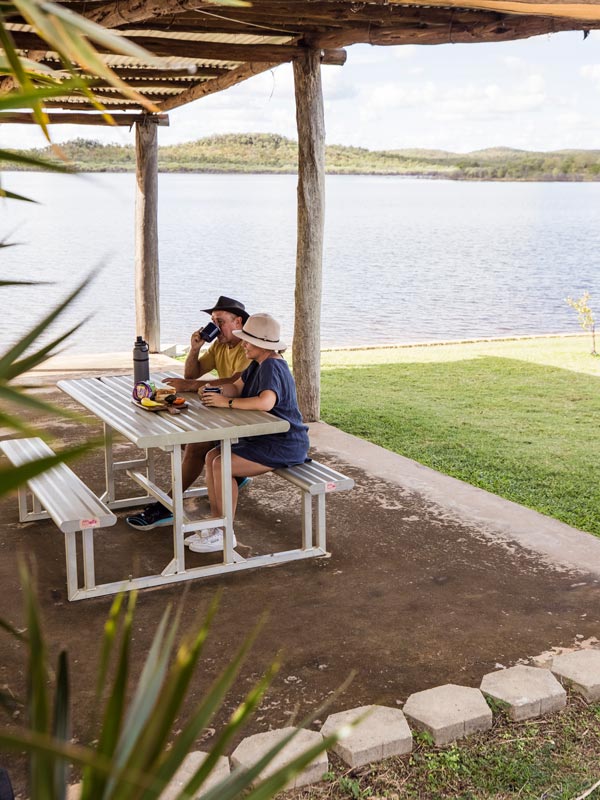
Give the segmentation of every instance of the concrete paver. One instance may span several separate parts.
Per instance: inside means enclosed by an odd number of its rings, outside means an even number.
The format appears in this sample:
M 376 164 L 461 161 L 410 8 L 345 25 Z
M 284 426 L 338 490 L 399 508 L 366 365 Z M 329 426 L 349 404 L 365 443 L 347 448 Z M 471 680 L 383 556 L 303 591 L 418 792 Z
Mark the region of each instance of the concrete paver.
M 453 684 L 447 684 L 410 695 L 403 709 L 405 716 L 418 728 L 431 734 L 436 745 L 445 745 L 475 732 L 488 730 L 492 724 L 492 713 L 480 690 Z
M 159 800 L 175 800 L 191 777 L 196 772 L 208 755 L 208 753 L 200 751 L 196 751 L 188 754 L 180 767 L 167 787 L 161 795 Z M 220 756 L 217 761 L 211 773 L 200 789 L 193 797 L 198 799 L 230 774 L 230 770 L 229 759 L 225 756 Z
M 600 650 L 582 650 L 554 657 L 551 670 L 560 680 L 574 691 L 582 695 L 586 701 L 590 702 L 600 700 Z
M 231 755 L 231 762 L 234 767 L 250 768 L 270 749 L 295 729 L 291 727 L 256 734 L 246 738 L 241 742 Z M 298 756 L 305 750 L 321 741 L 323 737 L 318 732 L 301 729 L 297 734 L 278 754 L 252 784 L 256 785 L 262 780 L 268 777 Z M 300 773 L 285 788 L 297 788 L 321 780 L 328 767 L 327 753 L 324 751 L 318 756 Z
M 412 749 L 412 734 L 403 712 L 399 709 L 377 705 L 360 707 L 330 715 L 321 729 L 321 733 L 325 738 L 344 725 L 352 723 L 362 715 L 366 716 L 347 737 L 337 742 L 332 749 L 349 767 L 356 767 L 391 756 L 409 753 Z
M 566 692 L 549 670 L 522 665 L 518 665 L 513 667 L 489 673 L 483 676 L 480 688 L 483 693 L 505 705 L 511 718 L 516 721 L 536 717 L 562 709 L 566 704 Z

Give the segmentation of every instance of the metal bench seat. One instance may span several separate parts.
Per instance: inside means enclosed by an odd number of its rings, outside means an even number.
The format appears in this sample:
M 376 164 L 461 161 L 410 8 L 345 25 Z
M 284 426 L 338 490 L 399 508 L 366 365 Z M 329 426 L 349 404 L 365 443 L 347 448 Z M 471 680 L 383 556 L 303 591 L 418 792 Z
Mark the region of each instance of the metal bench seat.
M 354 480 L 328 466 L 314 460 L 309 462 L 285 468 L 275 470 L 274 473 L 287 480 L 300 489 L 302 494 L 302 527 L 303 549 L 311 548 L 313 544 L 313 498 L 316 497 L 317 537 L 316 546 L 326 554 L 326 515 L 325 500 L 328 493 L 348 490 L 354 488 Z
M 81 599 L 86 596 L 86 590 L 95 587 L 93 536 L 94 529 L 114 525 L 118 519 L 66 464 L 60 464 L 27 481 L 27 487 L 19 487 L 19 520 L 23 522 L 50 518 L 65 535 L 65 544 L 68 594 L 69 600 Z M 0 441 L 0 449 L 14 466 L 18 467 L 35 460 L 54 455 L 50 447 L 39 437 Z M 76 534 L 79 530 L 82 534 L 84 585 L 79 589 L 77 565 Z M 27 489 L 33 497 L 31 510 Z

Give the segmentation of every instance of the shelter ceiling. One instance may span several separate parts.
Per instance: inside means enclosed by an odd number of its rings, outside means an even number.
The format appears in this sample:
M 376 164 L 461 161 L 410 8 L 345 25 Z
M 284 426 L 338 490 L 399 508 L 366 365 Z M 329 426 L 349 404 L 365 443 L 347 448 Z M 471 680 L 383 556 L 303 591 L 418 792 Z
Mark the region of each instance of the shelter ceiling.
M 407 3 L 396 0 L 254 0 L 246 6 L 226 6 L 203 0 L 63 0 L 62 4 L 106 27 L 119 31 L 160 58 L 152 64 L 105 53 L 104 58 L 123 80 L 154 102 L 163 112 L 233 85 L 277 65 L 300 57 L 309 47 L 322 50 L 322 63 L 344 64 L 346 47 L 360 42 L 378 45 L 469 43 L 511 40 L 566 30 L 587 30 L 600 27 L 600 0 L 526 2 L 522 0 L 431 0 Z M 57 58 L 21 19 L 11 19 L 12 35 L 19 49 L 49 66 L 60 67 Z M 94 93 L 112 111 L 142 111 L 139 105 L 99 80 Z M 83 98 L 55 98 L 47 108 L 91 110 L 90 102 Z

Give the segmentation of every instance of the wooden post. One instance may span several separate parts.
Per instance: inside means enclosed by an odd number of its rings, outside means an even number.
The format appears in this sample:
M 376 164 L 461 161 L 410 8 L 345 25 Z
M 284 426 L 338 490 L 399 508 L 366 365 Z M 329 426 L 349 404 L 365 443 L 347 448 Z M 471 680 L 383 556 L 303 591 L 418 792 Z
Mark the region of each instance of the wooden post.
M 298 169 L 298 209 L 294 336 L 292 356 L 300 410 L 305 421 L 317 421 L 320 415 L 320 339 L 323 239 L 325 195 L 325 168 L 324 164 L 325 142 L 324 115 L 320 67 L 320 50 L 312 49 L 293 63 L 295 85 L 296 111 L 299 146 Z
M 135 225 L 135 279 L 136 335 L 141 335 L 148 343 L 151 354 L 160 351 L 159 275 L 158 244 L 158 165 L 157 122 L 152 116 L 148 116 L 135 124 L 136 134 L 136 182 Z

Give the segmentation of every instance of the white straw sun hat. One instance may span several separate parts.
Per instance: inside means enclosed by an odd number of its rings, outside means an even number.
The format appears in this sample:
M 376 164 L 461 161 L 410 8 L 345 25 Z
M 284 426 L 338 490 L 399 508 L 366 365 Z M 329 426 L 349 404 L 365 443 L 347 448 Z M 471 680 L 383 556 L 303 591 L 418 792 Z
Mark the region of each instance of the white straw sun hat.
M 235 336 L 263 349 L 279 351 L 287 348 L 287 344 L 280 339 L 280 323 L 268 313 L 257 313 L 250 316 L 244 324 L 242 330 L 232 331 Z

